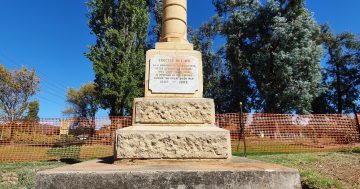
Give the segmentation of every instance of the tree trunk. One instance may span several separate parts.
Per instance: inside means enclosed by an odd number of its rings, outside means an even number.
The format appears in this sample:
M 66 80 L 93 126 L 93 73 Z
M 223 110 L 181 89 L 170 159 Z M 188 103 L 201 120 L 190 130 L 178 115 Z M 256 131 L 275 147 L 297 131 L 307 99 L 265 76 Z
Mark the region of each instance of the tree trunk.
M 342 95 L 341 84 L 341 75 L 339 66 L 336 66 L 336 79 L 337 83 L 336 85 L 337 101 L 337 110 L 338 114 L 342 114 L 343 103 L 342 99 L 343 93 Z
M 0 141 L 4 140 L 3 139 L 4 131 L 5 130 L 3 125 L 1 125 L 0 136 Z
M 118 125 L 119 120 L 118 117 L 112 116 L 110 116 L 110 122 L 111 120 L 110 129 L 110 141 L 111 145 L 114 145 L 116 141 L 115 142 L 116 135 L 115 135 Z
M 92 137 L 95 133 L 96 122 L 95 121 L 95 116 L 91 118 L 91 127 L 90 136 Z
M 10 124 L 10 143 L 13 144 L 14 144 L 15 132 L 15 126 L 14 121 L 11 121 Z
M 276 110 L 275 105 L 276 107 L 275 102 L 275 98 L 270 98 L 266 100 L 266 104 L 265 113 L 278 113 Z

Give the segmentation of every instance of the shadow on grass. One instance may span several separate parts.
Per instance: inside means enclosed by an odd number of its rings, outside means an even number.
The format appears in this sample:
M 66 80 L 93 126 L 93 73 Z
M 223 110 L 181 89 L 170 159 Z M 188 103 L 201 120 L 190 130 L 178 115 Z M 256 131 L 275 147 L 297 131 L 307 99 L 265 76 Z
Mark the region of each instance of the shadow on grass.
M 113 164 L 114 162 L 114 157 L 113 156 L 110 156 L 101 158 L 100 159 L 99 163 L 108 164 Z
M 68 164 L 74 164 L 82 162 L 81 160 L 68 158 L 65 158 L 61 159 L 57 159 L 47 160 L 47 162 L 60 162 Z
M 48 162 L 60 162 L 68 164 L 75 164 L 87 161 L 93 160 L 97 159 L 95 158 L 83 159 L 77 159 L 67 158 L 64 158 L 60 159 L 54 159 L 46 161 Z M 107 157 L 97 158 L 98 159 L 99 159 L 99 163 L 108 164 L 113 164 L 114 162 L 114 158 L 113 156 L 109 156 Z
M 63 158 L 65 159 L 60 159 L 60 163 L 61 162 L 68 164 L 74 164 L 82 162 L 80 161 L 82 160 L 67 158 Z

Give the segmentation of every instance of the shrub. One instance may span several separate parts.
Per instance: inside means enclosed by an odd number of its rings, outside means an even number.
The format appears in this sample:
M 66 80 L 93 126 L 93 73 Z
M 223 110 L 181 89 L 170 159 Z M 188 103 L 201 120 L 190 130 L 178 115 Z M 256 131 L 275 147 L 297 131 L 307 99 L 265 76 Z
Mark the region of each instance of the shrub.
M 352 151 L 352 149 L 350 148 L 343 148 L 339 149 L 339 152 L 346 153 L 351 153 Z
M 358 147 L 356 147 L 352 149 L 352 152 L 355 153 L 360 153 L 360 146 Z

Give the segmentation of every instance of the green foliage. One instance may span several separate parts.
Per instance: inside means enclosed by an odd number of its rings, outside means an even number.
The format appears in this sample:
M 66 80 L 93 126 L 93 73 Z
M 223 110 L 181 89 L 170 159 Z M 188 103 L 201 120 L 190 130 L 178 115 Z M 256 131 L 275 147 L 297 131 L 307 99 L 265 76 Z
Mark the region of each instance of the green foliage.
M 95 85 L 92 83 L 88 83 L 82 86 L 81 86 L 79 90 L 78 90 L 71 88 L 67 91 L 67 97 L 66 102 L 67 102 L 69 106 L 64 112 L 65 115 L 68 115 L 73 116 L 79 118 L 85 118 L 90 119 L 94 118 L 99 107 L 99 104 L 97 94 L 95 89 Z
M 338 152 L 347 153 L 351 153 L 352 152 L 352 148 L 342 148 L 338 150 L 340 151 Z
M 71 159 L 78 160 L 80 157 L 81 146 L 85 143 L 72 135 L 62 135 L 58 140 L 53 146 L 51 149 L 47 151 L 47 154 L 51 156 L 56 156 L 60 158 L 61 159 Z
M 323 103 L 314 104 L 314 110 L 318 113 L 353 113 L 353 103 L 360 98 L 360 41 L 358 37 L 350 32 L 346 32 L 336 35 L 330 30 L 329 26 L 326 25 L 322 27 L 322 39 L 326 53 L 326 65 L 324 69 L 324 73 L 323 82 L 327 89 L 317 100 Z
M 96 44 L 89 47 L 89 52 L 85 54 L 93 63 L 93 67 L 95 74 L 95 86 L 97 91 L 101 106 L 106 109 L 110 109 L 110 116 L 120 116 L 128 114 L 131 112 L 133 98 L 141 95 L 143 91 L 145 60 L 146 41 L 149 22 L 148 5 L 146 1 L 142 0 L 123 0 L 119 1 L 113 0 L 92 0 L 87 3 L 89 10 L 88 19 L 89 17 L 89 26 L 92 32 L 96 37 Z
M 352 152 L 355 153 L 360 153 L 360 147 L 356 147 L 352 149 Z
M 23 67 L 19 70 L 16 69 L 12 72 L 8 71 L 4 66 L 0 64 L 0 110 L 1 116 L 5 118 L 6 120 L 11 121 L 22 119 L 24 117 L 24 113 L 28 107 L 29 103 L 29 99 L 39 90 L 39 84 L 40 80 L 36 75 L 34 70 L 29 70 Z
M 350 148 L 352 147 L 342 148 L 338 151 L 340 152 L 345 153 L 347 154 L 352 153 L 360 153 L 360 146 L 356 146 L 358 147 L 354 147 Z
M 39 115 L 38 117 L 39 109 L 39 101 L 35 100 L 35 101 L 30 102 L 28 106 L 28 110 L 27 114 L 25 118 L 27 120 L 39 120 Z
M 73 116 L 71 117 L 76 118 L 71 126 L 73 128 L 72 130 L 80 131 L 81 133 L 77 132 L 75 133 L 83 134 L 86 130 L 88 135 L 92 135 L 95 130 L 95 117 L 99 107 L 99 101 L 97 92 L 93 83 L 88 83 L 82 86 L 78 90 L 71 88 L 67 91 L 67 98 L 66 100 L 69 106 L 63 113 L 66 115 Z M 84 125 L 88 126 L 85 129 Z
M 156 42 L 158 42 L 161 36 L 162 28 L 162 24 L 163 6 L 163 0 L 148 0 L 149 2 L 149 7 L 150 13 L 153 18 L 154 23 L 151 24 L 151 28 L 149 36 L 150 38 L 150 42 L 149 40 L 150 46 Z
M 243 101 L 247 110 L 256 109 L 272 113 L 310 113 L 312 108 L 311 103 L 321 92 L 320 60 L 322 51 L 319 40 L 320 34 L 320 29 L 313 19 L 312 14 L 306 9 L 303 0 L 284 1 L 282 0 L 270 0 L 265 3 L 263 3 L 258 0 L 245 0 L 241 1 L 225 0 L 214 0 L 213 2 L 217 10 L 218 15 L 222 18 L 223 27 L 221 33 L 225 36 L 227 41 L 225 53 L 231 84 L 231 89 L 234 101 L 233 104 Z
M 228 99 L 231 99 L 227 90 L 228 79 L 226 75 L 227 74 L 223 63 L 222 55 L 223 53 L 221 48 L 215 53 L 213 49 L 214 45 L 214 41 L 217 36 L 220 29 L 220 20 L 218 17 L 214 17 L 210 22 L 202 24 L 198 30 L 191 30 L 189 33 L 191 37 L 195 49 L 201 52 L 202 56 L 203 66 L 203 75 L 204 97 L 205 97 L 214 99 L 216 106 L 216 111 L 220 113 L 226 112 L 229 108 Z

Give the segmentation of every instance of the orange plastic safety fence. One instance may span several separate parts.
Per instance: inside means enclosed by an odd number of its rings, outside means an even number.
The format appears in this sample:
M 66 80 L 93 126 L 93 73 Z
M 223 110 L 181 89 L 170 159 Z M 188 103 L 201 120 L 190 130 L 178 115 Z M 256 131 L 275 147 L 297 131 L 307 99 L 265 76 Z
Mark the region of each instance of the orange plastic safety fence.
M 120 128 L 131 126 L 131 117 L 109 117 L 111 118 L 79 119 L 42 119 L 33 121 L 21 120 L 12 122 L 4 121 L 0 121 L 0 161 L 10 162 L 44 160 L 63 159 L 92 158 L 112 156 L 116 130 Z M 234 150 L 244 150 L 244 138 L 248 152 L 310 152 L 335 151 L 354 146 L 360 143 L 358 128 L 354 117 L 346 115 L 290 115 L 268 114 L 244 114 L 241 118 L 241 124 L 243 131 L 240 127 L 240 113 L 234 113 L 232 114 L 220 114 L 216 116 L 216 121 L 218 126 L 230 131 Z
M 233 150 L 238 150 L 243 151 L 246 143 L 247 152 L 282 152 L 286 153 L 299 152 L 312 152 L 337 151 L 356 146 L 360 144 L 359 131 L 355 119 L 349 115 L 295 115 L 273 114 L 264 114 L 260 113 L 248 114 L 243 114 L 241 121 L 242 131 L 240 127 L 240 113 L 234 114 L 227 114 L 217 115 L 217 122 L 220 127 L 230 130 L 233 146 Z
M 64 159 L 93 158 L 111 156 L 113 153 L 113 148 L 115 135 L 115 131 L 120 128 L 131 126 L 131 117 L 112 117 L 110 118 L 82 119 L 42 119 L 35 121 L 17 121 L 12 123 L 4 121 L 0 121 L 0 161 L 28 161 L 41 160 Z

